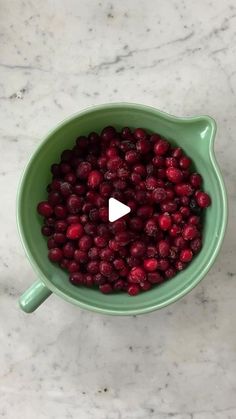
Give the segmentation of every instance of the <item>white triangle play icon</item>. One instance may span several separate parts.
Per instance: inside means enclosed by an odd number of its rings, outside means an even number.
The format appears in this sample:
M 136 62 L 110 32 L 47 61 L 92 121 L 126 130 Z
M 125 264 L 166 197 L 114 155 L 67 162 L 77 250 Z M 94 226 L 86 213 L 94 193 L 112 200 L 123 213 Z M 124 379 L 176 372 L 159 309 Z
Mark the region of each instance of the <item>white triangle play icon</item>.
M 108 209 L 109 215 L 109 221 L 112 222 L 116 221 L 117 220 L 127 214 L 132 210 L 127 206 L 114 198 L 110 198 L 109 201 L 109 205 Z

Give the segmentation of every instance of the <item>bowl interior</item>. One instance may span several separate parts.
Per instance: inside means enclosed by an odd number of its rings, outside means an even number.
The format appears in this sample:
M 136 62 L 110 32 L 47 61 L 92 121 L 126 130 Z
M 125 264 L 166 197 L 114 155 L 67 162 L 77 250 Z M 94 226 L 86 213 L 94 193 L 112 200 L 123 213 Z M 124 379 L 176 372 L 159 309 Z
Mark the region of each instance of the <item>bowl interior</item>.
M 146 312 L 163 306 L 176 300 L 195 286 L 205 274 L 210 267 L 217 253 L 223 237 L 227 214 L 224 189 L 221 177 L 211 150 L 215 128 L 211 119 L 207 117 L 200 117 L 189 119 L 179 119 L 162 113 L 152 108 L 139 105 L 115 104 L 97 107 L 83 112 L 60 124 L 55 130 L 50 133 L 32 157 L 23 176 L 18 198 L 18 222 L 21 235 L 26 252 L 32 264 L 39 276 L 49 288 L 64 298 L 74 303 L 94 310 L 118 314 L 130 314 Z M 47 249 L 46 240 L 42 236 L 40 231 L 42 222 L 36 211 L 37 202 L 45 199 L 47 195 L 45 189 L 51 178 L 50 169 L 51 164 L 58 161 L 62 150 L 73 146 L 76 138 L 80 135 L 85 135 L 92 131 L 100 131 L 105 125 L 113 125 L 118 129 L 124 126 L 145 128 L 151 132 L 157 132 L 170 140 L 172 144 L 177 144 L 182 147 L 194 162 L 195 169 L 200 172 L 204 179 L 204 189 L 209 192 L 212 198 L 212 205 L 206 212 L 204 223 L 204 234 L 203 249 L 194 259 L 188 268 L 169 281 L 157 287 L 146 293 L 142 293 L 134 298 L 122 293 L 109 295 L 104 295 L 95 290 L 74 286 L 69 283 L 66 273 L 50 263 L 47 257 Z

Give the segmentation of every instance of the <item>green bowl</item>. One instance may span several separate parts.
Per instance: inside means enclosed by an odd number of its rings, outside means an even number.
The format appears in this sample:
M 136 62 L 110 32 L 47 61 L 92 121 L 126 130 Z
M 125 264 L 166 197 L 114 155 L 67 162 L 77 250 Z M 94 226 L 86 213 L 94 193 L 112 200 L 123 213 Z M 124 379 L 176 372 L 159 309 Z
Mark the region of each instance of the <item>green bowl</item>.
M 207 116 L 201 116 L 190 118 L 178 118 L 159 111 L 154 108 L 136 104 L 121 103 L 96 106 L 83 111 L 65 120 L 49 133 L 35 152 L 27 165 L 20 183 L 17 202 L 17 221 L 20 235 L 26 253 L 39 279 L 20 297 L 20 306 L 26 312 L 32 312 L 53 292 L 67 301 L 77 305 L 97 312 L 116 315 L 130 315 L 146 313 L 163 307 L 177 300 L 195 287 L 206 274 L 212 265 L 218 253 L 223 240 L 227 221 L 227 202 L 226 193 L 222 177 L 214 156 L 213 148 L 216 129 L 215 121 Z M 49 262 L 47 255 L 47 247 L 45 239 L 40 233 L 42 221 L 36 211 L 37 204 L 46 198 L 45 189 L 51 178 L 50 167 L 52 163 L 57 162 L 63 149 L 72 147 L 78 135 L 86 135 L 92 130 L 99 131 L 106 125 L 113 125 L 118 129 L 124 126 L 137 127 L 143 127 L 151 132 L 155 131 L 170 140 L 172 144 L 181 146 L 193 161 L 196 169 L 202 174 L 204 181 L 204 190 L 208 191 L 212 198 L 212 205 L 206 211 L 204 222 L 204 233 L 203 248 L 186 269 L 167 282 L 135 297 L 131 297 L 124 293 L 105 295 L 96 290 L 83 287 L 76 287 L 70 284 L 66 273 L 58 267 Z

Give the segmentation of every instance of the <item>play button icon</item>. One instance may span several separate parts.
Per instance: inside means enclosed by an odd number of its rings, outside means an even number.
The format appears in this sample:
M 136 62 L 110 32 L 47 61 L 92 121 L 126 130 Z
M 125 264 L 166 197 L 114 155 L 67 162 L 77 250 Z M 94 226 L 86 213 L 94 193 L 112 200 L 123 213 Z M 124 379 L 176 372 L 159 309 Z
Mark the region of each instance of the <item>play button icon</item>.
M 110 198 L 109 200 L 108 213 L 108 217 L 110 222 L 113 222 L 117 220 L 127 214 L 132 210 L 127 206 L 114 198 Z

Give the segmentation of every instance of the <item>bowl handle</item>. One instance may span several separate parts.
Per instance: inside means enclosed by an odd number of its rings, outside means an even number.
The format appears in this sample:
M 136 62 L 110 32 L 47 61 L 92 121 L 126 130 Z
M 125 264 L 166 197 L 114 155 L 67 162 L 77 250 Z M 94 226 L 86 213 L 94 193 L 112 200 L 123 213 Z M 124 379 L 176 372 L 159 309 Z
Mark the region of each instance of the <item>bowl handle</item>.
M 21 309 L 26 313 L 30 313 L 34 311 L 50 296 L 52 292 L 46 287 L 42 281 L 38 280 L 29 288 L 22 294 L 19 300 L 19 304 Z

